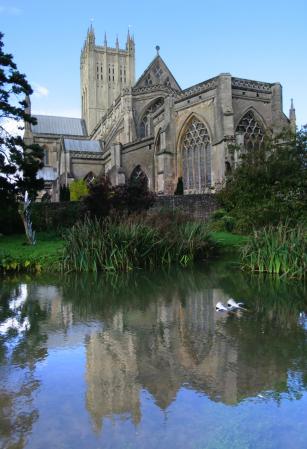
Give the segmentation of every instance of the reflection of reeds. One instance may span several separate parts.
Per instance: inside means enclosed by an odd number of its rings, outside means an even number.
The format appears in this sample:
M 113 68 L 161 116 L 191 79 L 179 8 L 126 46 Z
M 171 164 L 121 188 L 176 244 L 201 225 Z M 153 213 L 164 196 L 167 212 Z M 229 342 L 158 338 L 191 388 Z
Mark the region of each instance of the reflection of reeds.
M 307 272 L 307 240 L 306 231 L 303 226 L 297 226 L 294 228 L 290 228 L 286 225 L 280 225 L 276 227 L 269 226 L 254 232 L 254 234 L 248 241 L 242 250 L 242 267 L 249 270 L 261 272 L 267 272 L 273 274 L 286 276 L 299 279 L 305 279 Z
M 159 266 L 168 265 L 172 263 L 179 263 L 184 266 L 188 265 L 195 260 L 207 258 L 212 253 L 214 246 L 210 238 L 206 226 L 201 223 L 184 223 L 179 225 L 177 229 L 171 229 L 167 232 L 162 233 L 160 229 L 137 223 L 113 223 L 107 220 L 103 224 L 96 220 L 91 220 L 87 218 L 83 222 L 79 222 L 66 232 L 63 261 L 63 271 L 76 271 L 95 272 L 99 271 L 112 272 L 127 272 L 137 268 L 153 269 Z

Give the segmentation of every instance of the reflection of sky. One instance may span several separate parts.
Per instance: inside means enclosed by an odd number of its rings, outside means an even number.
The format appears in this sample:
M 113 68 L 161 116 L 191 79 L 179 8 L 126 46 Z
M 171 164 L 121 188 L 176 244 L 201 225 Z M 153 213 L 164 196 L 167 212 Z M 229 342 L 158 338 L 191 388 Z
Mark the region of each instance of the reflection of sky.
M 227 406 L 222 403 L 211 401 L 205 394 L 186 387 L 181 387 L 171 404 L 164 411 L 157 405 L 154 397 L 146 389 L 141 389 L 139 395 L 142 420 L 136 426 L 128 413 L 110 414 L 105 417 L 102 428 L 96 432 L 84 404 L 87 386 L 84 374 L 85 354 L 84 346 L 71 351 L 63 350 L 50 352 L 47 363 L 38 365 L 37 374 L 43 380 L 39 395 L 36 399 L 36 406 L 40 411 L 40 419 L 35 425 L 26 449 L 47 448 L 50 441 L 56 441 L 58 446 L 77 449 L 102 447 L 106 449 L 121 449 L 125 448 L 142 449 L 246 449 L 306 449 L 306 423 L 307 395 L 303 395 L 300 401 L 289 401 L 285 398 L 278 403 L 273 398 L 246 400 L 235 406 Z
M 291 349 L 295 343 L 304 344 L 304 331 L 296 325 L 295 333 L 278 328 L 276 337 L 264 326 L 261 335 L 257 334 L 257 325 L 252 314 L 220 314 L 214 311 L 217 300 L 225 302 L 229 296 L 222 288 L 205 288 L 188 291 L 181 302 L 175 286 L 172 295 L 164 296 L 160 285 L 156 298 L 145 305 L 119 302 L 96 310 L 87 315 L 86 309 L 76 307 L 73 296 L 63 298 L 62 289 L 35 285 L 21 288 L 20 293 L 9 302 L 10 309 L 18 317 L 28 295 L 33 303 L 35 299 L 47 315 L 38 323 L 40 335 L 45 335 L 42 345 L 45 351 L 43 357 L 39 356 L 31 365 L 39 386 L 33 395 L 33 408 L 38 412 L 38 420 L 34 422 L 23 449 L 50 448 L 50 442 L 56 442 L 55 447 L 120 449 L 124 448 L 145 449 L 290 449 L 294 440 L 296 449 L 305 449 L 307 437 L 306 421 L 307 404 L 300 353 L 292 356 Z M 7 371 L 7 385 L 2 381 L 1 388 L 14 384 L 14 378 L 22 375 L 18 366 Z M 278 347 L 288 334 L 292 347 Z M 36 339 L 33 329 L 24 339 Z M 16 412 L 22 414 L 24 408 L 20 407 Z M 92 301 L 92 293 L 85 301 Z M 271 343 L 277 350 L 271 352 Z M 253 332 L 248 332 L 249 322 Z
M 8 318 L 2 322 L 0 322 L 0 334 L 5 335 L 10 329 L 17 331 L 19 334 L 26 331 L 30 329 L 30 322 L 28 317 L 21 317 L 22 308 L 27 298 L 28 294 L 27 285 L 25 284 L 20 284 L 17 295 L 12 297 L 12 298 L 9 302 L 9 308 L 14 315 L 14 316 Z
M 307 332 L 307 313 L 303 312 L 300 312 L 299 317 L 299 323 L 303 329 L 305 329 Z

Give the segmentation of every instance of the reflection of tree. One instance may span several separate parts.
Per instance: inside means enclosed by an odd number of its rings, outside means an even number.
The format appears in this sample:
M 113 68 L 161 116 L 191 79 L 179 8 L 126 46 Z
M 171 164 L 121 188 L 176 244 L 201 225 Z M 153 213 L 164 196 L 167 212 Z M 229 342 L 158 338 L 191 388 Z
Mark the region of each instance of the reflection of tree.
M 26 330 L 19 331 L 17 324 L 14 330 L 8 328 L 7 332 L 0 335 L 1 367 L 0 396 L 0 438 L 4 443 L 4 447 L 19 449 L 24 447 L 27 434 L 31 431 L 33 424 L 38 418 L 38 412 L 33 405 L 33 394 L 38 388 L 40 384 L 35 375 L 35 368 L 37 361 L 46 357 L 45 338 L 39 331 L 39 323 L 45 316 L 37 302 L 32 300 L 25 295 L 25 284 L 3 283 L 0 292 L 0 323 L 6 322 L 7 318 L 14 318 L 22 326 L 26 319 L 29 324 Z M 15 372 L 19 374 L 11 379 L 11 368 L 13 364 Z

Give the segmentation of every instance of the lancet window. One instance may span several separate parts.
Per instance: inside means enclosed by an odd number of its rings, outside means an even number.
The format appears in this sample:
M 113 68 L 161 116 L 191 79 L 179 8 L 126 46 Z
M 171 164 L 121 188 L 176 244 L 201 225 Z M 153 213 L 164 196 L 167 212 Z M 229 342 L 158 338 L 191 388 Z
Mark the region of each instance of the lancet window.
M 133 170 L 130 177 L 130 184 L 133 185 L 140 185 L 148 187 L 148 179 L 146 175 L 139 164 Z
M 151 105 L 146 111 L 144 114 L 140 124 L 140 136 L 141 138 L 149 136 L 151 133 L 150 120 L 151 114 L 153 114 L 156 110 L 162 106 L 164 102 L 164 98 L 158 98 L 155 102 L 151 104 Z
M 194 118 L 185 132 L 182 142 L 182 157 L 183 179 L 184 189 L 186 193 L 201 193 L 206 191 L 211 185 L 211 143 L 207 128 L 202 122 L 195 118 Z
M 261 145 L 263 141 L 264 137 L 264 131 L 262 127 L 258 122 L 255 117 L 252 111 L 248 111 L 243 117 L 237 126 L 236 133 L 243 134 L 244 138 L 244 150 L 251 150 L 258 149 Z

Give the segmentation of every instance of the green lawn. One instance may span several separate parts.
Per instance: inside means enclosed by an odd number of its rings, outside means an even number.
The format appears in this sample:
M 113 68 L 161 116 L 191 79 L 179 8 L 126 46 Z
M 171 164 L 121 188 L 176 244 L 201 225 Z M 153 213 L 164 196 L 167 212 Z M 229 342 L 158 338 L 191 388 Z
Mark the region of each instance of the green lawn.
M 216 242 L 221 246 L 227 248 L 238 248 L 246 243 L 248 239 L 248 237 L 236 234 L 234 234 L 227 232 L 211 232 L 211 236 L 215 242 Z
M 15 269 L 29 268 L 30 270 L 51 269 L 54 264 L 58 259 L 58 256 L 63 246 L 63 240 L 55 234 L 43 233 L 37 233 L 37 244 L 32 246 L 27 244 L 26 239 L 24 235 L 0 236 L 0 268 Z

